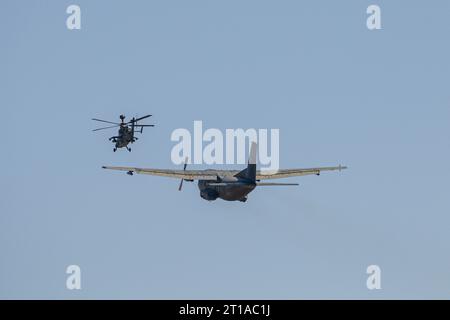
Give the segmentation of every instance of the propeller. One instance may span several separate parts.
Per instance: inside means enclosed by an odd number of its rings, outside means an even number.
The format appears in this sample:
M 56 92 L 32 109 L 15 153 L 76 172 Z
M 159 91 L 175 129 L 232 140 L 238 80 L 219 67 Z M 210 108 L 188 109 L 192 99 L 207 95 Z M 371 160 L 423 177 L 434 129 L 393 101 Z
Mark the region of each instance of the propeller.
M 188 158 L 189 157 L 186 157 L 183 169 L 183 171 L 185 171 L 187 166 Z M 183 184 L 184 179 L 182 178 L 180 182 L 180 184 L 178 190 L 179 191 L 181 191 Z

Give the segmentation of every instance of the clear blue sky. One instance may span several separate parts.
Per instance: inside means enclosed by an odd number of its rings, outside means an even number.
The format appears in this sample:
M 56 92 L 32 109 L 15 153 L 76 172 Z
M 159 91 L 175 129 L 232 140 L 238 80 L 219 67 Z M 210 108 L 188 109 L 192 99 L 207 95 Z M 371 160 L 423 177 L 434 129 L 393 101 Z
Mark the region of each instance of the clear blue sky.
M 450 209 L 449 200 L 450 124 L 449 1 L 351 1 L 4 1 L 0 1 L 0 101 L 3 129 L 0 163 L 0 298 L 446 298 L 450 298 Z M 297 188 L 260 188 L 251 193 L 247 203 L 201 200 L 196 184 L 186 183 L 183 192 L 177 192 L 178 181 L 159 177 L 133 176 L 102 170 L 101 165 L 124 165 L 176 168 L 170 161 L 170 133 L 176 128 L 192 128 L 193 120 L 202 120 L 206 128 L 280 128 L 281 168 L 348 164 L 349 171 L 288 179 L 301 185 Z M 113 119 L 122 113 L 131 116 L 152 113 L 157 126 L 145 134 L 130 152 L 114 152 L 107 138 L 115 132 L 93 133 L 92 117 Z M 68 31 L 65 25 L 66 7 L 74 2 L 82 7 L 82 31 Z M 67 265 L 76 264 L 82 268 L 82 291 L 69 291 L 65 287 Z M 382 269 L 382 291 L 369 291 L 366 287 L 366 266 L 377 263 Z M 374 3 L 382 7 L 382 31 L 369 31 L 366 27 L 366 7 Z

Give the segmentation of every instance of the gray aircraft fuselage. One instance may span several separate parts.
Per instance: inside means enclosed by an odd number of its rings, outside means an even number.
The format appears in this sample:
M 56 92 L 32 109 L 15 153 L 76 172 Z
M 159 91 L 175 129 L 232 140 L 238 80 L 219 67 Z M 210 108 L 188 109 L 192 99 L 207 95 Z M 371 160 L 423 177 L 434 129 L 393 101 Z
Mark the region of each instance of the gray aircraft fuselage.
M 198 180 L 198 185 L 200 192 L 200 196 L 204 199 L 210 201 L 216 200 L 218 198 L 229 201 L 240 201 L 245 202 L 249 193 L 255 189 L 256 183 L 252 181 L 246 179 L 242 179 L 234 177 L 230 177 L 225 182 L 222 178 L 220 181 L 202 180 Z M 215 184 L 221 184 L 219 185 L 213 185 Z
M 123 148 L 129 146 L 127 145 L 133 142 L 135 138 L 134 137 L 133 130 L 128 127 L 124 126 L 119 128 L 118 135 L 110 138 L 115 144 L 116 149 L 117 148 Z

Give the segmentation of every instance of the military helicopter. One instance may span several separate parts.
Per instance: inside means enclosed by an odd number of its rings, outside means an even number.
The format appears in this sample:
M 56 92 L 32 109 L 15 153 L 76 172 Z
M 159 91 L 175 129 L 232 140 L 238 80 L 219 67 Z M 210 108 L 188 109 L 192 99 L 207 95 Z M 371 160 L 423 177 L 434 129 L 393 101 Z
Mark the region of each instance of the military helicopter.
M 112 124 L 114 125 L 95 129 L 92 131 L 97 131 L 112 128 L 119 127 L 118 134 L 117 136 L 110 137 L 109 140 L 116 144 L 112 151 L 116 152 L 117 149 L 125 147 L 130 153 L 132 149 L 128 147 L 128 143 L 133 143 L 138 139 L 135 135 L 135 133 L 143 133 L 143 127 L 154 127 L 154 125 L 145 125 L 137 124 L 138 121 L 142 120 L 153 115 L 148 115 L 138 118 L 137 119 L 133 117 L 129 122 L 125 122 L 125 115 L 120 115 L 121 122 L 119 123 L 94 118 L 91 120 Z M 141 129 L 139 131 L 135 130 L 139 128 Z

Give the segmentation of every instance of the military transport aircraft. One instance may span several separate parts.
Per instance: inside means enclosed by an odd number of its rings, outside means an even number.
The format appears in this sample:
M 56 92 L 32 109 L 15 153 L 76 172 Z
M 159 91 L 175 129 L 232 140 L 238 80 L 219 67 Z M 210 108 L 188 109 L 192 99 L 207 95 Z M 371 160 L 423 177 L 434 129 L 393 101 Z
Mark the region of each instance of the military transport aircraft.
M 104 166 L 101 168 L 122 171 L 126 171 L 129 176 L 135 173 L 176 178 L 181 179 L 179 189 L 181 192 L 183 181 L 191 181 L 198 180 L 198 186 L 200 191 L 200 195 L 203 199 L 211 201 L 219 198 L 229 201 L 240 201 L 245 202 L 249 193 L 258 186 L 286 186 L 299 185 L 296 183 L 260 182 L 261 180 L 292 177 L 294 176 L 315 175 L 319 175 L 323 171 L 342 170 L 348 168 L 340 165 L 336 167 L 323 167 L 303 169 L 282 169 L 272 174 L 264 174 L 256 170 L 256 151 L 257 147 L 256 143 L 252 143 L 251 148 L 250 155 L 247 168 L 241 171 L 229 170 L 186 170 L 187 160 L 184 166 L 183 170 L 157 169 L 152 169 L 129 167 L 122 167 Z

